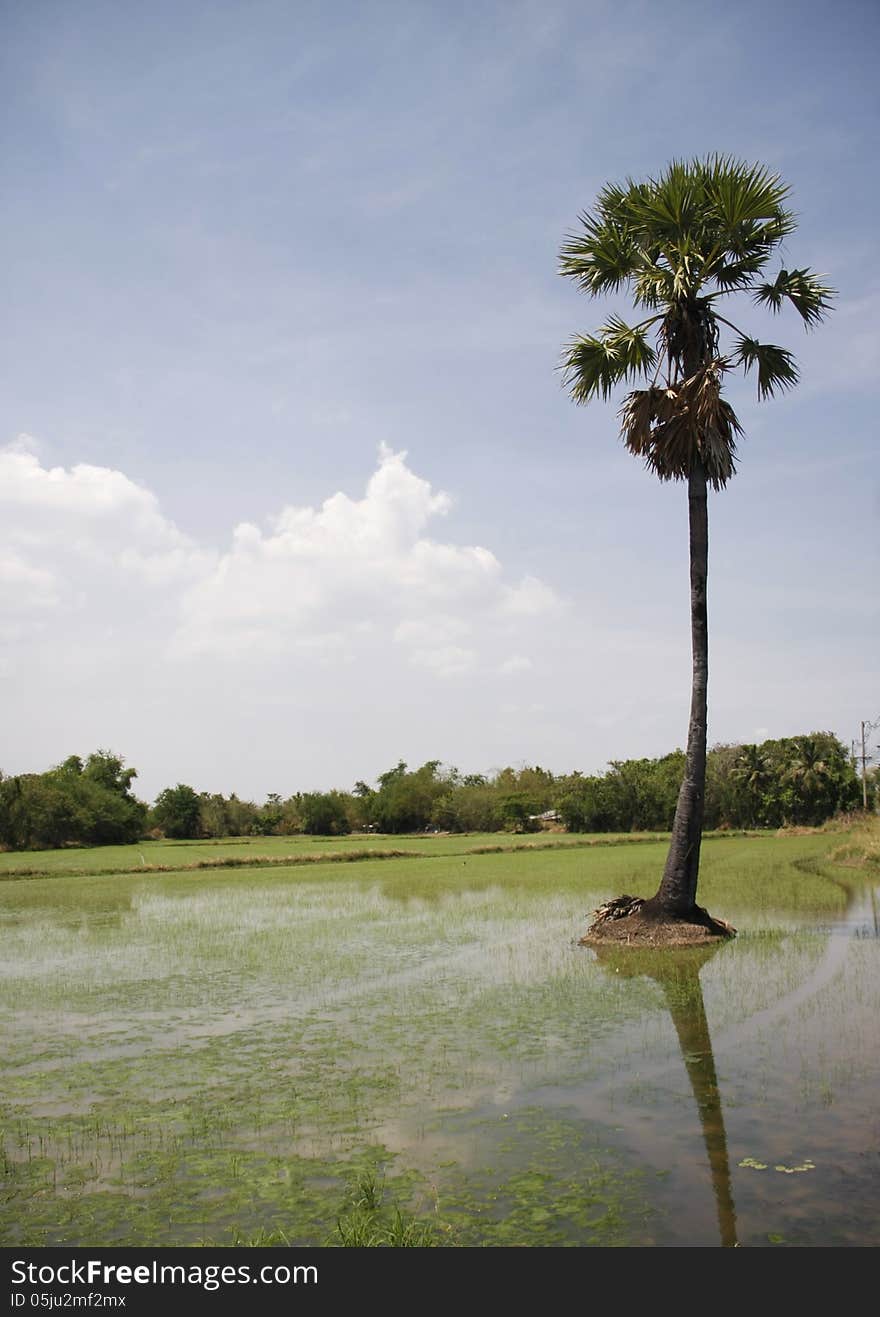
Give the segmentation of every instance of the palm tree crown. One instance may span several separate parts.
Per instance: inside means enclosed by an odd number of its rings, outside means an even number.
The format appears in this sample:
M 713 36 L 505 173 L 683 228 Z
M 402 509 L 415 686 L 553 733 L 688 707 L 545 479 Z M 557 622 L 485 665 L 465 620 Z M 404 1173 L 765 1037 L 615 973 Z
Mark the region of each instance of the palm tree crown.
M 804 736 L 797 741 L 795 755 L 786 772 L 786 777 L 790 780 L 799 783 L 806 792 L 812 792 L 821 787 L 824 781 L 829 775 L 829 767 L 825 758 L 825 751 L 815 736 Z
M 629 290 L 636 305 L 654 313 L 632 327 L 614 314 L 595 334 L 572 339 L 563 356 L 564 380 L 576 402 L 609 396 L 619 383 L 645 377 L 649 387 L 630 391 L 621 408 L 621 433 L 628 450 L 643 458 L 660 479 L 686 479 L 697 456 L 712 487 L 722 488 L 735 472 L 736 438 L 742 429 L 731 407 L 721 396 L 723 374 L 738 367 L 757 373 L 758 397 L 765 398 L 796 384 L 799 374 L 792 354 L 778 345 L 759 342 L 718 313 L 718 301 L 731 293 L 750 293 L 753 301 L 777 313 L 787 301 L 798 311 L 808 329 L 824 318 L 834 291 L 807 269 L 781 269 L 772 283 L 759 278 L 774 252 L 795 227 L 794 214 L 784 206 L 789 190 L 774 173 L 718 155 L 705 160 L 673 162 L 658 179 L 604 187 L 592 212 L 580 216 L 581 229 L 563 243 L 560 272 L 593 297 Z M 725 354 L 719 347 L 722 325 L 735 336 Z

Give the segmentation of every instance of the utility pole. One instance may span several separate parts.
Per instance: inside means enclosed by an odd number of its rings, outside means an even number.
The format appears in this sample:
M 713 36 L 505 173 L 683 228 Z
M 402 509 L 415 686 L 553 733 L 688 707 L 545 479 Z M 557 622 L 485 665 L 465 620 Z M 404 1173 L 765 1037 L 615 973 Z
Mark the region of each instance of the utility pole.
M 866 751 L 866 734 L 880 726 L 880 718 L 873 721 L 862 720 L 860 725 L 861 729 L 861 752 L 862 774 L 863 808 L 867 812 L 867 761 L 869 757 Z

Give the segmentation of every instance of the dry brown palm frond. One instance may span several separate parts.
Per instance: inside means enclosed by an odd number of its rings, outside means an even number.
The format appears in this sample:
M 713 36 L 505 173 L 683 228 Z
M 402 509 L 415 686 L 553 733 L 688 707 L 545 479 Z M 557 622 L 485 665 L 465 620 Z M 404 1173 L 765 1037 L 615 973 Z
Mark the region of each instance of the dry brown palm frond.
M 742 431 L 733 409 L 721 396 L 721 380 L 727 363 L 719 357 L 691 376 L 664 387 L 654 386 L 628 393 L 620 410 L 621 435 L 628 450 L 643 459 L 660 479 L 687 479 L 696 456 L 703 460 L 708 480 L 715 489 L 722 488 L 735 472 L 736 438 Z
M 644 904 L 644 899 L 625 894 L 611 899 L 592 912 L 593 916 L 593 925 L 624 918 L 639 911 Z

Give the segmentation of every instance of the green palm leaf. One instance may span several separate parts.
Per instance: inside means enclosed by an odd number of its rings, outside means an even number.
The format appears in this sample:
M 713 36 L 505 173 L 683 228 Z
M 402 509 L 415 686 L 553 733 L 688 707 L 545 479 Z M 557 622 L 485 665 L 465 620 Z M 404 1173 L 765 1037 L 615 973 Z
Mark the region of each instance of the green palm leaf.
M 625 379 L 648 373 L 656 363 L 657 353 L 648 338 L 648 328 L 651 322 L 633 327 L 626 325 L 618 316 L 612 316 L 596 336 L 585 336 L 574 339 L 566 349 L 561 363 L 564 381 L 575 401 L 586 402 L 599 395 L 607 399 L 617 384 Z
M 766 283 L 754 288 L 753 299 L 756 304 L 766 306 L 775 312 L 779 311 L 787 298 L 803 318 L 807 328 L 811 328 L 822 320 L 829 309 L 835 290 L 819 281 L 821 277 L 814 274 L 805 268 L 789 271 L 782 269 L 773 284 Z
M 639 264 L 638 256 L 631 237 L 622 225 L 610 219 L 582 215 L 583 233 L 569 237 L 562 247 L 560 259 L 560 273 L 575 279 L 580 289 L 593 296 L 615 292 L 637 271 Z
M 704 166 L 706 196 L 710 198 L 717 213 L 727 228 L 731 230 L 746 223 L 775 217 L 783 210 L 790 191 L 778 175 L 759 165 L 745 166 L 733 157 L 715 154 Z
M 757 368 L 759 398 L 763 399 L 771 396 L 778 390 L 793 387 L 797 382 L 799 377 L 793 354 L 776 345 L 760 343 L 756 340 L 743 335 L 738 339 L 730 360 L 735 364 L 741 364 L 747 374 L 753 367 Z

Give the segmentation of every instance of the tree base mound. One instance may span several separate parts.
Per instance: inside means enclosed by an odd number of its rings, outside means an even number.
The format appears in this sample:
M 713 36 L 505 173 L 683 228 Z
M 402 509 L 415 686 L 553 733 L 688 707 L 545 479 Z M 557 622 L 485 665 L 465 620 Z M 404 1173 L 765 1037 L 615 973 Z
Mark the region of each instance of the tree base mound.
M 734 937 L 737 931 L 729 924 L 713 917 L 704 909 L 696 906 L 685 916 L 676 916 L 649 901 L 623 895 L 606 903 L 594 912 L 594 921 L 580 940 L 578 945 L 628 945 L 640 947 L 686 947 L 711 945 Z

